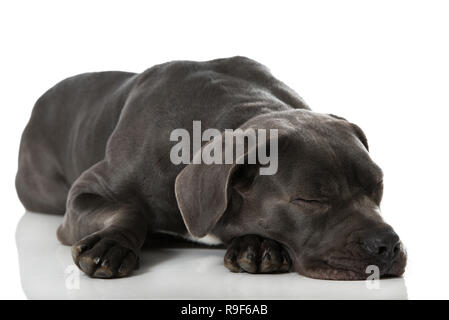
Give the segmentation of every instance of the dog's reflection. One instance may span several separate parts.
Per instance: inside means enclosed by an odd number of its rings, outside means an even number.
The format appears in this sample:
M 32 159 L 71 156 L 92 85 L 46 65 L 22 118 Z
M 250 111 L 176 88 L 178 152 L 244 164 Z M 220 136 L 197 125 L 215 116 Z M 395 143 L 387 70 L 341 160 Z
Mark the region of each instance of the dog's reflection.
M 184 243 L 172 242 L 168 245 L 165 238 L 160 238 L 144 249 L 141 259 L 141 268 L 132 276 L 128 278 L 109 280 L 87 278 L 73 263 L 69 247 L 60 245 L 56 239 L 55 232 L 63 217 L 26 212 L 19 222 L 16 233 L 22 288 L 29 299 L 407 299 L 407 292 L 404 278 L 384 279 L 377 282 L 359 281 L 338 281 L 316 280 L 300 276 L 295 273 L 272 275 L 263 275 L 237 274 L 229 272 L 223 265 L 224 250 L 217 248 L 202 248 Z

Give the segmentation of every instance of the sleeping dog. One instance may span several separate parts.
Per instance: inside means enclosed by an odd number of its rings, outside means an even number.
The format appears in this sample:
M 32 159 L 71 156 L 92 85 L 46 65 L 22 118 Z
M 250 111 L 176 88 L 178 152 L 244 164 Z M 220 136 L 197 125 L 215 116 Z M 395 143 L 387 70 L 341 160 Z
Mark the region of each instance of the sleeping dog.
M 313 112 L 295 92 L 270 74 L 266 67 L 248 58 L 234 57 L 203 62 L 177 61 L 157 65 L 139 74 L 123 72 L 103 72 L 82 74 L 61 81 L 39 98 L 22 136 L 16 186 L 21 203 L 30 211 L 64 214 L 63 222 L 56 232 L 60 243 L 72 246 L 72 256 L 77 266 L 90 277 L 112 278 L 130 275 L 137 267 L 141 248 L 149 234 L 163 232 L 210 244 L 222 243 L 228 247 L 223 264 L 233 272 L 270 273 L 295 271 L 311 278 L 343 280 L 367 279 L 367 266 L 376 265 L 380 276 L 401 276 L 406 264 L 406 254 L 397 234 L 381 217 L 379 207 L 382 198 L 383 178 L 382 171 L 370 158 L 366 136 L 359 127 L 338 116 Z M 277 171 L 262 176 L 260 158 L 254 162 L 236 161 L 229 163 L 172 163 L 170 155 L 176 142 L 170 138 L 172 131 L 180 127 L 191 135 L 193 121 L 201 121 L 202 128 L 214 128 L 218 133 L 231 129 L 277 130 Z M 197 151 L 190 145 L 192 153 L 200 153 L 204 148 L 221 146 L 224 140 L 216 136 L 206 141 L 202 141 Z M 268 149 L 274 142 L 267 138 L 263 147 Z M 244 161 L 251 152 L 248 146 L 243 155 Z

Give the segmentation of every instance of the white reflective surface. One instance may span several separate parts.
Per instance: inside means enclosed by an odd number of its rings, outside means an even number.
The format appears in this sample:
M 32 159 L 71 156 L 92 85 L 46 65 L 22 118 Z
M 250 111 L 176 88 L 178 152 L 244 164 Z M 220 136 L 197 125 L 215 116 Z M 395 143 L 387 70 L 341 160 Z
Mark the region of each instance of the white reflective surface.
M 275 275 L 256 275 L 231 273 L 223 265 L 224 249 L 198 248 L 155 248 L 143 250 L 140 267 L 132 277 L 112 280 L 92 279 L 79 272 L 74 266 L 69 248 L 58 243 L 55 234 L 62 217 L 26 212 L 18 225 L 16 235 L 22 287 L 27 297 L 31 299 L 407 299 L 407 292 L 404 279 L 385 279 L 378 282 L 379 288 L 368 288 L 366 281 L 330 281 L 309 279 L 294 273 Z

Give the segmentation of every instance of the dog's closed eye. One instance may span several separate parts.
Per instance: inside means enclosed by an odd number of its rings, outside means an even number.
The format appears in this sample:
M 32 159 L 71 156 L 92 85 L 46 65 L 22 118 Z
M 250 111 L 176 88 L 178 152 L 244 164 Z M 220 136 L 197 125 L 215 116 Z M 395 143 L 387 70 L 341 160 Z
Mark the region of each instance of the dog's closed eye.
M 314 205 L 322 205 L 326 204 L 325 200 L 321 199 L 314 199 L 300 198 L 296 198 L 292 200 L 291 199 L 291 203 L 301 205 L 305 204 Z

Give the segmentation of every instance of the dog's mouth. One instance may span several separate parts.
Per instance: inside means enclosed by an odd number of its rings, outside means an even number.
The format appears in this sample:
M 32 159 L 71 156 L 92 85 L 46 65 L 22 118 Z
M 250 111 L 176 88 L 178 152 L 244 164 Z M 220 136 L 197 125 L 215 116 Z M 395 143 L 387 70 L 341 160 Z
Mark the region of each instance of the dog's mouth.
M 307 266 L 299 267 L 296 268 L 298 273 L 307 277 L 325 280 L 373 280 L 377 279 L 399 277 L 404 274 L 407 258 L 406 252 L 402 250 L 393 261 L 388 263 L 380 261 L 367 261 L 360 259 L 341 257 L 331 257 L 324 259 L 313 259 L 307 263 Z

